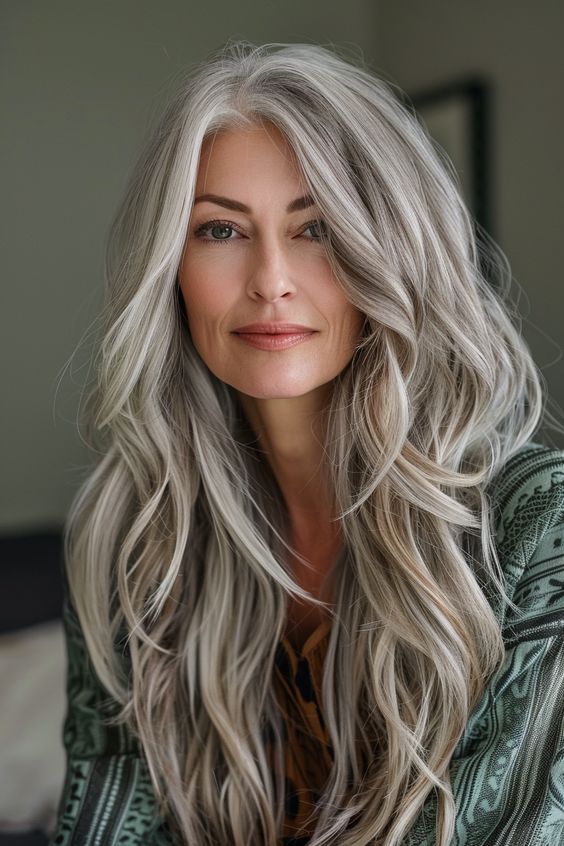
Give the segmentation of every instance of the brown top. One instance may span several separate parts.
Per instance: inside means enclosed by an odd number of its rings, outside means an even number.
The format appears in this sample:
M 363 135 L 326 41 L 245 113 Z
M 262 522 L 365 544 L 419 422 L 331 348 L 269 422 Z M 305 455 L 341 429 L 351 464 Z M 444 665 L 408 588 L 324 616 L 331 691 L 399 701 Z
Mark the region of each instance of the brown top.
M 326 617 L 306 639 L 301 651 L 294 647 L 285 633 L 277 647 L 274 677 L 274 686 L 284 719 L 287 737 L 285 766 L 286 784 L 286 819 L 282 834 L 284 838 L 299 834 L 306 838 L 311 837 L 315 824 L 315 818 L 306 826 L 302 828 L 309 814 L 315 810 L 315 804 L 329 774 L 333 759 L 331 746 L 321 711 L 321 686 L 323 675 L 323 667 L 332 621 Z

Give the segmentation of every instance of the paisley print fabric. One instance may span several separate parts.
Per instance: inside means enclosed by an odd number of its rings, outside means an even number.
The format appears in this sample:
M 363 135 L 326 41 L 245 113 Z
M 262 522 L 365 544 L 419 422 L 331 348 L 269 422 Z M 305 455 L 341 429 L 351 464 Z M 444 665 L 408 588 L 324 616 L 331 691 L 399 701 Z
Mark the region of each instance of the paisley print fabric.
M 492 483 L 491 493 L 496 509 L 496 540 L 510 595 L 521 610 L 519 617 L 495 606 L 506 646 L 505 660 L 488 682 L 482 698 L 472 713 L 451 760 L 450 773 L 456 807 L 456 831 L 450 846 L 564 846 L 564 452 L 531 441 L 511 458 Z M 112 703 L 93 672 L 78 621 L 66 597 L 64 619 L 67 648 L 67 712 L 63 736 L 67 757 L 67 772 L 59 807 L 58 824 L 49 846 L 173 846 L 166 822 L 159 815 L 142 751 L 126 730 L 104 726 L 102 718 L 113 711 Z M 286 789 L 285 822 L 279 846 L 305 846 L 314 828 L 313 822 L 303 827 L 316 802 L 332 765 L 332 749 L 322 715 L 320 688 L 330 622 L 324 621 L 308 638 L 300 653 L 283 637 L 277 649 L 273 681 L 285 717 L 286 751 Z M 435 795 L 431 794 L 402 846 L 436 846 Z

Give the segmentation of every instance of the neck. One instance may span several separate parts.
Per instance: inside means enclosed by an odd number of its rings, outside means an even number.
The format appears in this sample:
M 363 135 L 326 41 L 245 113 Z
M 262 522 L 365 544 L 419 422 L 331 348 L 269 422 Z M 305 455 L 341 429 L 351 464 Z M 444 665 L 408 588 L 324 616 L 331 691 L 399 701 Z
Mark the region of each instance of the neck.
M 327 532 L 334 509 L 326 472 L 324 440 L 326 424 L 326 413 L 330 395 L 328 387 L 325 385 L 303 396 L 292 398 L 256 398 L 240 394 L 241 403 L 250 425 L 257 436 L 259 447 L 269 464 L 282 492 L 290 518 L 292 533 L 298 544 L 302 545 L 319 536 L 320 531 Z

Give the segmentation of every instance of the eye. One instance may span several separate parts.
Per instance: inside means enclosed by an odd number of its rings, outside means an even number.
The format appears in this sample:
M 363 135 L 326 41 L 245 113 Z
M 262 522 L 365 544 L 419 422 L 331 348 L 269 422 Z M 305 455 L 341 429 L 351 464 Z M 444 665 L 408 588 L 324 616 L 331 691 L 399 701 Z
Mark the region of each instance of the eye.
M 327 227 L 324 221 L 321 219 L 319 220 L 314 220 L 309 222 L 306 226 L 304 232 L 312 228 L 317 227 L 321 227 L 327 235 Z M 321 240 L 321 236 L 309 240 L 319 241 Z
M 223 244 L 229 241 L 237 240 L 229 237 L 223 238 L 205 238 L 204 235 L 210 230 L 228 229 L 229 230 L 238 231 L 232 222 L 221 220 L 211 220 L 204 223 L 195 230 L 194 234 L 196 238 L 199 238 L 210 244 Z

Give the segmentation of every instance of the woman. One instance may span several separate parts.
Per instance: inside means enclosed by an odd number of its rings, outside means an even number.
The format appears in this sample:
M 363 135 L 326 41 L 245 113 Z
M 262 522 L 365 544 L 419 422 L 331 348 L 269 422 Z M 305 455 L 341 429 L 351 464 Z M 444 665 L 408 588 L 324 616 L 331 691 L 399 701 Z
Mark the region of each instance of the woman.
M 69 512 L 66 536 L 68 707 L 64 738 L 69 762 L 53 844 L 288 844 L 477 845 L 555 843 L 563 836 L 563 586 L 564 452 L 532 440 L 544 413 L 541 377 L 515 324 L 506 296 L 511 277 L 502 253 L 471 220 L 454 174 L 412 112 L 385 81 L 316 44 L 261 45 L 232 41 L 189 73 L 159 122 L 134 172 L 110 236 L 107 271 L 109 291 L 97 381 L 87 413 L 101 457 Z

